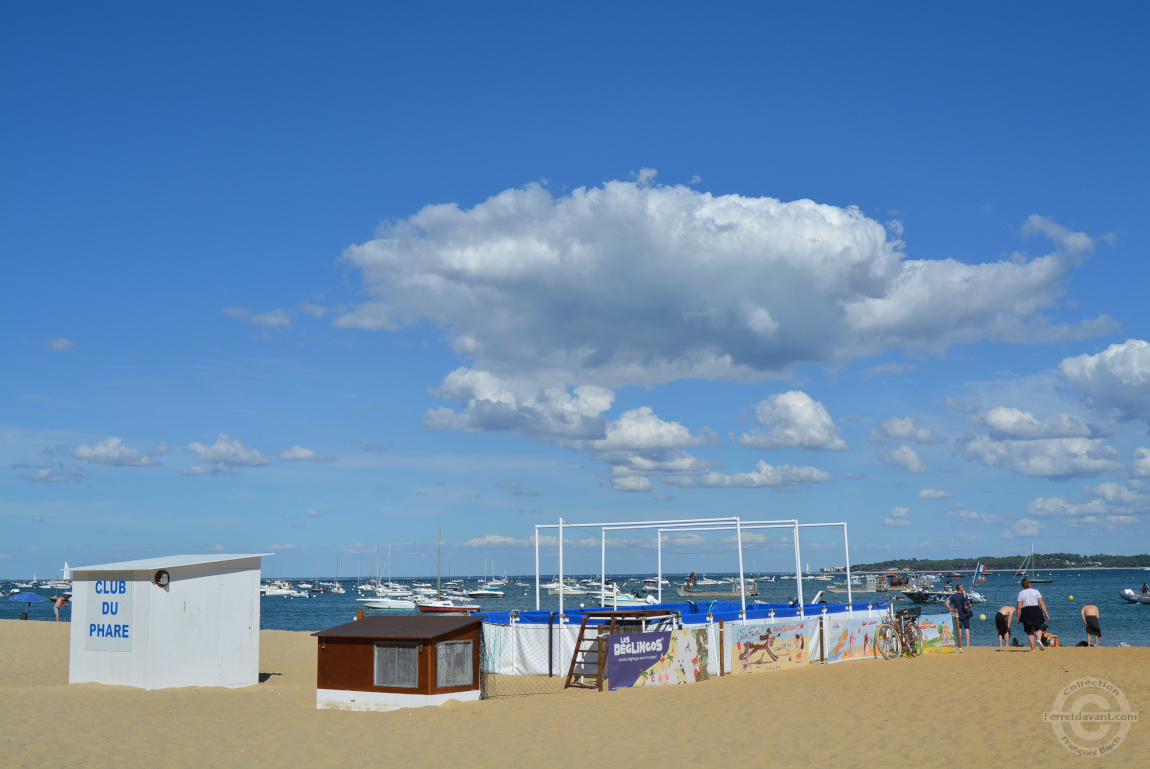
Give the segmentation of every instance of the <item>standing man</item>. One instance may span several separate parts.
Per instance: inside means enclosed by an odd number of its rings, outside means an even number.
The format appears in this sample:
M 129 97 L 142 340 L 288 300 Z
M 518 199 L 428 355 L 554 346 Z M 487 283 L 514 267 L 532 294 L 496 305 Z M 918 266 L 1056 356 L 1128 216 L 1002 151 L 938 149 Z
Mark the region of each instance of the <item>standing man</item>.
M 958 619 L 958 633 L 960 644 L 958 651 L 963 652 L 963 646 L 970 646 L 970 620 L 972 616 L 971 602 L 965 593 L 963 585 L 959 582 L 956 592 L 947 599 L 951 614 Z M 965 644 L 961 644 L 962 632 L 965 628 Z
M 61 595 L 55 600 L 54 605 L 55 621 L 60 622 L 60 608 L 67 605 L 67 595 Z
M 1004 647 L 1009 646 L 1011 632 L 1011 628 L 1016 611 L 1014 606 L 1004 605 L 998 611 L 995 616 L 995 624 L 998 635 L 1000 647 Z
M 1022 589 L 1018 595 L 1016 606 L 1019 619 L 1022 624 L 1027 635 L 1031 652 L 1036 651 L 1035 639 L 1036 633 L 1038 637 L 1037 650 L 1044 650 L 1041 633 L 1041 626 L 1049 620 L 1049 614 L 1043 598 L 1038 590 L 1033 588 L 1029 578 L 1024 578 L 1021 582 Z
M 1086 626 L 1088 638 L 1087 639 L 1088 646 L 1100 646 L 1101 631 L 1099 619 L 1099 611 L 1096 605 L 1088 604 L 1081 609 L 1081 616 Z

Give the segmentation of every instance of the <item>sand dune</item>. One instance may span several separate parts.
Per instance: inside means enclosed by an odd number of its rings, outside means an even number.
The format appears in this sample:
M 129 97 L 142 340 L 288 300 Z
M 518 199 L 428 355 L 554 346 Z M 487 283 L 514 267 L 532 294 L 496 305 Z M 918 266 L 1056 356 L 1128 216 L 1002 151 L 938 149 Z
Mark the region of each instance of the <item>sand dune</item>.
M 1097 760 L 1101 766 L 1150 766 L 1150 648 L 1054 649 L 1041 653 L 974 648 L 965 653 L 893 661 L 855 662 L 792 671 L 715 679 L 695 685 L 601 693 L 577 691 L 377 714 L 315 710 L 315 640 L 305 633 L 261 632 L 261 670 L 273 674 L 259 686 L 236 690 L 198 688 L 150 691 L 90 684 L 67 686 L 67 623 L 1 621 L 0 628 L 0 766 L 9 767 L 407 767 L 620 767 L 768 765 L 875 766 L 1067 766 Z M 1063 686 L 1082 676 L 1101 676 L 1118 685 L 1142 717 L 1115 752 L 1101 759 L 1078 759 L 1059 744 L 1042 716 Z

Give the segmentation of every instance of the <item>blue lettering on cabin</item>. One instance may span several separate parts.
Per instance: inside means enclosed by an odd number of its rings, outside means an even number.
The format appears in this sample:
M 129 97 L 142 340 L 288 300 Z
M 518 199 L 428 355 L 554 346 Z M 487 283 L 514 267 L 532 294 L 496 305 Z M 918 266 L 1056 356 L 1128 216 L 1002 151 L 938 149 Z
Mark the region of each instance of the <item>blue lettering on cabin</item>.
M 90 637 L 96 635 L 96 633 L 97 625 L 93 623 L 91 624 L 90 625 Z
M 113 602 L 102 602 L 102 614 L 107 615 L 109 614 L 114 615 L 118 615 L 118 601 Z

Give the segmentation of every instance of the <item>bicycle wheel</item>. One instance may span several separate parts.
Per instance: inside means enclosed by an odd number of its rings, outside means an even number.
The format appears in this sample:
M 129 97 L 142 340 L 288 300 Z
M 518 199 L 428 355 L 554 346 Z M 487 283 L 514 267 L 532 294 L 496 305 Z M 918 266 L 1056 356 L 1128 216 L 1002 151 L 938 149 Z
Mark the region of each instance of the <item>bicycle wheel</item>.
M 904 644 L 906 653 L 913 657 L 920 656 L 923 652 L 925 647 L 922 632 L 917 623 L 909 623 L 904 634 Z
M 900 651 L 900 643 L 897 631 L 894 625 L 887 623 L 880 625 L 875 634 L 874 644 L 876 649 L 884 658 L 888 660 L 898 658 Z

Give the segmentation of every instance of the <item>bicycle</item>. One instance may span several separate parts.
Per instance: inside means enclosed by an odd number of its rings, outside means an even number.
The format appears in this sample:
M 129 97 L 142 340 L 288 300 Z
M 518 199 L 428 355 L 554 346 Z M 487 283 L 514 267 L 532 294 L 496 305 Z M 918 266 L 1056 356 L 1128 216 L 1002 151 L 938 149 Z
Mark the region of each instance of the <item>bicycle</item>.
M 917 620 L 921 613 L 921 607 L 916 607 L 895 610 L 888 608 L 888 620 L 878 627 L 874 641 L 875 647 L 884 658 L 889 660 L 905 654 L 915 658 L 924 652 L 923 636 Z

